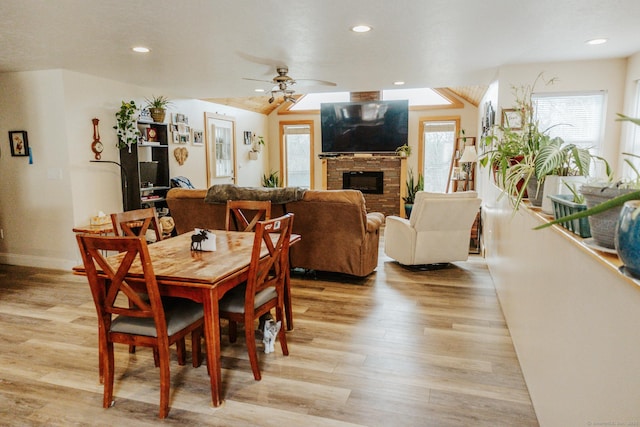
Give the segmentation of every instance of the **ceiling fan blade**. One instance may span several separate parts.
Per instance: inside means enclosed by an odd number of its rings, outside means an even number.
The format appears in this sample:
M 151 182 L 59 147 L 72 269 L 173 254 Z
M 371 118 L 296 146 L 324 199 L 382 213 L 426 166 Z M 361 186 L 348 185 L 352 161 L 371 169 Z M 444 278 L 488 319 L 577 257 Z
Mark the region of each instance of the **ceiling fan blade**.
M 323 80 L 311 79 L 295 79 L 296 84 L 300 86 L 337 86 L 337 84 L 333 82 Z
M 273 81 L 271 80 L 256 79 L 252 78 L 242 78 L 243 80 L 254 81 L 265 83 L 268 83 L 273 84 Z

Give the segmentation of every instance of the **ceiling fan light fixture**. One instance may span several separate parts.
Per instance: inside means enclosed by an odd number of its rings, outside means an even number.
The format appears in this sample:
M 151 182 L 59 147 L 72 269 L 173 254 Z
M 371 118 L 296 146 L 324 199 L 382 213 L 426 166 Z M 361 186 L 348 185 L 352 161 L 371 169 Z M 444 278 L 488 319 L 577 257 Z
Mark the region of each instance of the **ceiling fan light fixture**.
M 363 25 L 356 25 L 352 27 L 351 26 L 351 31 L 358 33 L 364 33 L 368 32 L 372 30 L 372 28 L 371 26 L 362 24 Z

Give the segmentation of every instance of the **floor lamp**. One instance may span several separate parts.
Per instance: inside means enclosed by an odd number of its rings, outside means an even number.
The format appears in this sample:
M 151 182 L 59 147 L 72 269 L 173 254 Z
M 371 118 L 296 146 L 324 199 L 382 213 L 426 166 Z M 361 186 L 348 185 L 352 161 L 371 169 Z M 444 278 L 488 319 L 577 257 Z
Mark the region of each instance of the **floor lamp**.
M 460 159 L 459 158 L 459 163 L 463 164 L 463 168 L 466 172 L 465 187 L 465 191 L 469 191 L 469 176 L 472 171 L 472 163 L 475 163 L 477 160 L 477 154 L 476 147 L 472 145 L 468 145 L 470 146 L 465 146 L 464 150 Z

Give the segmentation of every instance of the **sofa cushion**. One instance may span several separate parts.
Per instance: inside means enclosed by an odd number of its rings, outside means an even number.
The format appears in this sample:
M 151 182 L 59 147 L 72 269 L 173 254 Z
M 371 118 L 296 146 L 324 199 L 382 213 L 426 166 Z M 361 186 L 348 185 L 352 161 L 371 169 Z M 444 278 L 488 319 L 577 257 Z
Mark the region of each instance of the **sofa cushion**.
M 302 200 L 306 189 L 295 187 L 277 188 L 255 187 L 241 187 L 234 184 L 218 184 L 210 187 L 207 192 L 205 199 L 205 203 L 225 203 L 229 200 L 245 200 L 270 201 L 275 204 L 285 203 Z

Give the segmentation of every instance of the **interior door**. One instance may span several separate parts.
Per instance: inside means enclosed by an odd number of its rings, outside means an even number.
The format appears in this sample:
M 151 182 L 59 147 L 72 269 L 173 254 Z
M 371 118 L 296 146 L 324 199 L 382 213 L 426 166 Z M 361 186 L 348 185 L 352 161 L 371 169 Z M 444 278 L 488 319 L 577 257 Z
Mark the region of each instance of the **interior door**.
M 205 113 L 206 164 L 207 170 L 207 185 L 210 186 L 219 183 L 236 183 L 237 179 L 236 173 L 237 167 L 236 161 L 235 128 L 235 119 L 227 116 L 222 116 L 211 113 Z

